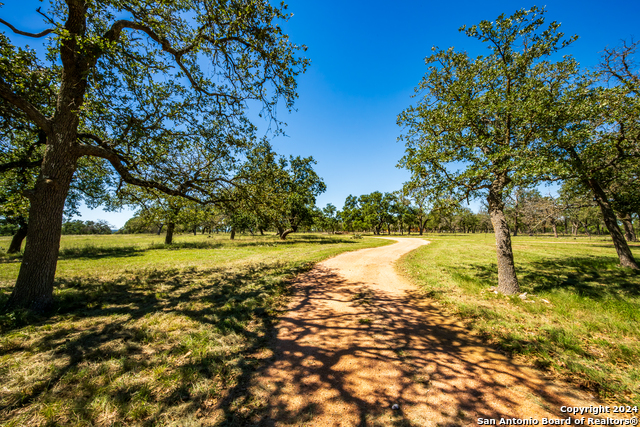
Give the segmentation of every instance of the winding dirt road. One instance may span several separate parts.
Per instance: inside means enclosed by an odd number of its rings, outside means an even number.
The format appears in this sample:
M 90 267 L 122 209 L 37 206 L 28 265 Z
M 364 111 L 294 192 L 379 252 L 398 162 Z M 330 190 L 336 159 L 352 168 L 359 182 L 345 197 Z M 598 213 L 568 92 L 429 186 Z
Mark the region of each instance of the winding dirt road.
M 454 319 L 445 315 L 416 292 L 416 288 L 395 273 L 394 262 L 404 254 L 429 242 L 418 239 L 392 239 L 399 241 L 392 245 L 346 253 L 318 264 L 312 271 L 297 278 L 289 310 L 278 323 L 275 361 L 258 376 L 251 389 L 262 400 L 268 401 L 268 415 L 261 420 L 260 425 L 351 426 L 431 426 L 478 425 L 477 418 L 534 418 L 542 424 L 542 418 L 569 418 L 559 410 L 562 405 L 583 406 L 598 404 L 586 395 L 567 386 L 546 381 L 540 372 L 515 364 L 499 352 L 488 347 Z

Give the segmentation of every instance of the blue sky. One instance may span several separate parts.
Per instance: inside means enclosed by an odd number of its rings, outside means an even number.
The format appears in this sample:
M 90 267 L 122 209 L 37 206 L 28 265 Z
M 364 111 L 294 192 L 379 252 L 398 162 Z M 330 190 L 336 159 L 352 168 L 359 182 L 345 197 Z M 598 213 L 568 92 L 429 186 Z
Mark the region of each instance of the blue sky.
M 485 46 L 457 31 L 460 26 L 475 24 L 484 19 L 493 20 L 502 13 L 509 15 L 516 10 L 533 6 L 546 6 L 548 21 L 559 20 L 566 35 L 577 34 L 580 39 L 562 53 L 573 55 L 584 67 L 595 67 L 604 47 L 618 45 L 622 39 L 639 38 L 640 1 L 526 1 L 384 1 L 288 0 L 289 10 L 295 15 L 284 27 L 294 43 L 308 45 L 307 57 L 312 61 L 308 71 L 299 78 L 299 98 L 296 103 L 297 112 L 280 114 L 279 118 L 287 123 L 286 136 L 274 138 L 273 145 L 279 153 L 314 157 L 318 162 L 316 169 L 327 185 L 327 191 L 317 199 L 319 207 L 331 202 L 340 208 L 348 194 L 359 195 L 376 191 L 399 190 L 410 174 L 395 167 L 405 149 L 396 139 L 402 131 L 396 124 L 396 116 L 413 102 L 411 94 L 426 70 L 424 60 L 433 45 L 442 48 L 453 46 L 474 55 L 484 54 Z M 5 0 L 0 16 L 22 29 L 34 31 L 45 28 L 35 10 L 41 3 L 31 0 Z M 82 219 L 105 219 L 119 228 L 131 216 L 131 212 L 109 213 L 99 210 L 82 209 Z M 257 122 L 260 128 L 266 129 L 266 124 Z

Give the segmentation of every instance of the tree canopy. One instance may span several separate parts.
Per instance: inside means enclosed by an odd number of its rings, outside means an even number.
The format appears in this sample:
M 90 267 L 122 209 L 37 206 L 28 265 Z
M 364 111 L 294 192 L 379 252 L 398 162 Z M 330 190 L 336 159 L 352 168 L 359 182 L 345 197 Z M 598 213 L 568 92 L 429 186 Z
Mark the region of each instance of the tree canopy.
M 494 21 L 482 21 L 477 25 L 459 28 L 466 35 L 485 44 L 490 54 L 471 59 L 466 52 L 457 52 L 453 48 L 445 49 L 432 48 L 433 54 L 424 60 L 430 68 L 416 89 L 419 100 L 416 106 L 409 107 L 398 116 L 398 124 L 406 130 L 400 138 L 406 145 L 406 153 L 398 165 L 410 169 L 412 187 L 422 189 L 434 200 L 451 200 L 454 205 L 461 200 L 486 196 L 497 241 L 499 291 L 509 294 L 518 292 L 519 288 L 514 264 L 509 231 L 504 214 L 504 192 L 516 185 L 531 185 L 548 175 L 548 164 L 535 155 L 537 143 L 552 137 L 552 126 L 559 125 L 553 119 L 558 108 L 554 92 L 561 91 L 573 74 L 577 65 L 569 56 L 558 62 L 551 62 L 550 56 L 574 41 L 576 37 L 565 38 L 556 21 L 544 27 L 544 9 L 534 7 L 528 10 L 520 10 L 509 16 L 501 15 Z
M 155 3 L 69 0 L 65 2 L 52 1 L 43 11 L 48 27 L 37 33 L 21 31 L 8 22 L 0 20 L 5 27 L 15 33 L 42 41 L 47 50 L 46 58 L 39 58 L 33 52 L 14 47 L 7 36 L 2 39 L 2 59 L 0 63 L 0 109 L 15 111 L 40 135 L 42 157 L 30 200 L 27 244 L 17 283 L 8 305 L 44 310 L 52 305 L 52 286 L 55 273 L 64 205 L 74 175 L 82 158 L 96 158 L 113 181 L 157 190 L 167 194 L 207 203 L 215 202 L 219 190 L 230 185 L 229 166 L 253 129 L 246 115 L 247 107 L 258 108 L 280 128 L 274 114 L 279 102 L 290 109 L 296 97 L 296 76 L 305 70 L 308 60 L 297 55 L 304 47 L 293 44 L 278 24 L 289 17 L 284 4 L 278 7 L 265 0 L 200 2 L 165 1 Z M 1 171 L 15 165 L 15 149 L 4 145 Z M 39 82 L 47 82 L 46 91 L 39 92 Z

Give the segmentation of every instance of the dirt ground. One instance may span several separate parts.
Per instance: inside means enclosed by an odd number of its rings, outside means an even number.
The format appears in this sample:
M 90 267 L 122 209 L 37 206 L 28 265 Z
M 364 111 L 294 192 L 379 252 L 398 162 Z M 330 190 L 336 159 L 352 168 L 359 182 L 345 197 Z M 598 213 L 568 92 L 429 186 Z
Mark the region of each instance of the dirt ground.
M 541 372 L 516 364 L 498 351 L 488 347 L 453 318 L 446 316 L 427 299 L 421 297 L 415 287 L 395 273 L 394 262 L 404 254 L 429 242 L 419 239 L 393 238 L 399 241 L 392 245 L 346 253 L 318 264 L 312 271 L 297 278 L 289 310 L 278 322 L 275 360 L 257 376 L 251 387 L 252 394 L 268 404 L 267 415 L 261 419 L 260 425 L 283 426 L 431 426 L 478 425 L 478 418 L 495 419 L 499 425 L 500 418 L 536 419 L 542 426 L 542 418 L 567 419 L 569 415 L 561 413 L 560 406 L 586 406 L 599 404 L 593 397 L 567 385 L 546 380 Z

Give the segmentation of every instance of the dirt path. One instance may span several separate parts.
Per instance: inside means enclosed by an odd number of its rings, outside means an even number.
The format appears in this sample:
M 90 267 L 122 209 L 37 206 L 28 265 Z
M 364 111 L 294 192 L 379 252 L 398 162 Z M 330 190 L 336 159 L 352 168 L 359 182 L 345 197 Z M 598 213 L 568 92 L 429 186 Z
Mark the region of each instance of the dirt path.
M 260 425 L 351 426 L 429 426 L 477 425 L 477 418 L 533 418 L 541 421 L 543 417 L 568 418 L 559 412 L 562 405 L 587 406 L 596 402 L 568 387 L 545 381 L 539 372 L 515 364 L 502 354 L 487 347 L 454 319 L 446 316 L 415 292 L 415 287 L 396 274 L 393 264 L 400 256 L 428 242 L 418 239 L 392 239 L 399 242 L 392 245 L 346 253 L 318 264 L 311 272 L 297 277 L 294 296 L 287 312 L 277 325 L 276 361 L 262 372 L 251 388 L 260 400 L 268 402 L 268 413 Z

